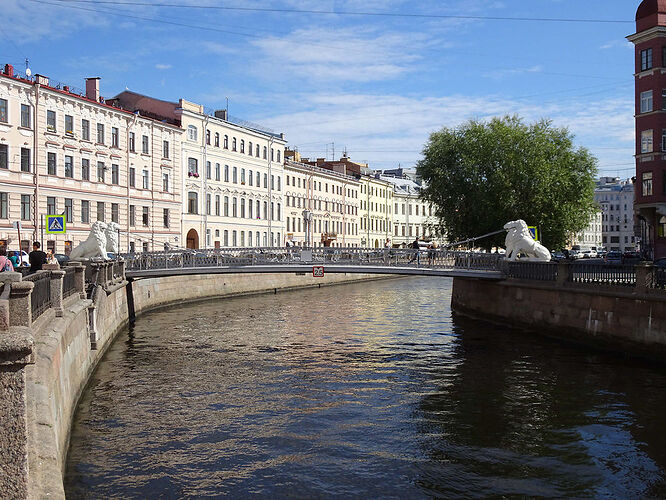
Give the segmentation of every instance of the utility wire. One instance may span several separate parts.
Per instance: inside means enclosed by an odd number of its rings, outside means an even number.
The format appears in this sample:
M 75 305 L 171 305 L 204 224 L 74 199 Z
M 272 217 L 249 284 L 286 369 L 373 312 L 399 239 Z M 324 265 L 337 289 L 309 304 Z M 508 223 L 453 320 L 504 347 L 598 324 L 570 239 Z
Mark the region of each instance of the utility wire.
M 595 19 L 557 18 L 525 17 L 456 15 L 378 12 L 344 11 L 272 8 L 222 6 L 167 3 L 137 2 L 123 2 L 115 0 L 55 0 L 61 3 L 80 3 L 84 4 L 137 6 L 196 9 L 261 12 L 288 14 L 294 14 L 340 15 L 355 16 L 389 17 L 400 18 L 437 19 L 483 20 L 498 21 L 556 22 L 567 23 L 592 23 L 615 24 L 631 24 L 635 22 L 630 20 Z

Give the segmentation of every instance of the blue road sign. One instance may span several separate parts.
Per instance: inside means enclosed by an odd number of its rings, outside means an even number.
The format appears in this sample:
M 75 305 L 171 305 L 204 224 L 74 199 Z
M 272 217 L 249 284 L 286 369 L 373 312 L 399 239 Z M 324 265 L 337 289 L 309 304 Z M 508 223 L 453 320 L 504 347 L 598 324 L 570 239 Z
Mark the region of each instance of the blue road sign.
M 64 215 L 46 215 L 46 234 L 65 234 L 66 230 L 66 224 Z

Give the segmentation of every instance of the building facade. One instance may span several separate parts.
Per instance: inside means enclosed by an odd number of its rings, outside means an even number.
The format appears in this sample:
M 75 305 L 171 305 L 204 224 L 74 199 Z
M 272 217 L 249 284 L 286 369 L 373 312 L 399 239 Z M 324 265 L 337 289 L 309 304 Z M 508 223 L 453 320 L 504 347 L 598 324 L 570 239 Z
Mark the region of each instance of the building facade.
M 636 208 L 640 229 L 641 246 L 645 256 L 657 258 L 666 256 L 666 0 L 643 0 L 638 8 L 636 15 L 636 33 L 627 38 L 635 44 L 635 83 L 636 167 Z
M 602 177 L 597 183 L 594 196 L 596 204 L 600 207 L 602 238 L 601 242 L 603 247 L 610 251 L 635 251 L 637 247 L 637 241 L 634 226 L 634 208 L 635 194 L 634 185 L 630 179 L 622 181 L 615 177 Z
M 36 75 L 34 80 L 20 77 L 6 64 L 0 78 L 0 243 L 12 250 L 29 249 L 31 241 L 44 240 L 43 247 L 65 255 L 87 237 L 94 221 L 115 222 L 120 226 L 120 250 L 161 250 L 167 245 L 177 244 L 180 234 L 180 143 L 182 132 L 179 127 L 122 110 L 105 102 L 99 94 L 99 78 L 87 79 L 85 93 L 75 92 L 67 86 L 50 82 L 46 76 Z M 64 214 L 66 222 L 66 234 L 47 234 L 45 226 L 46 215 Z M 20 244 L 15 223 L 19 223 L 21 230 Z
M 590 217 L 589 225 L 582 231 L 574 236 L 571 241 L 571 247 L 577 246 L 583 249 L 593 249 L 598 250 L 606 247 L 603 243 L 604 240 L 602 230 L 602 211 L 595 211 Z
M 284 165 L 285 181 L 285 197 L 286 211 L 285 228 L 288 240 L 298 246 L 311 246 L 356 247 L 360 246 L 359 211 L 360 182 L 358 178 L 347 174 L 288 159 Z
M 393 230 L 393 215 L 394 193 L 393 184 L 373 175 L 369 172 L 360 177 L 360 243 L 362 247 L 375 248 L 385 247 L 386 241 L 391 242 Z

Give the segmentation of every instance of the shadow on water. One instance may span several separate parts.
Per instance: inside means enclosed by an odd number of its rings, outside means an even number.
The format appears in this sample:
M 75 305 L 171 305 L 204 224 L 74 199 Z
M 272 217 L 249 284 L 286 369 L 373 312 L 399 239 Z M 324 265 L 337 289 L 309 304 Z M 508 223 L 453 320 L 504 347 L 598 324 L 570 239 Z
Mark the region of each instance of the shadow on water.
M 663 497 L 666 445 L 660 412 L 666 405 L 666 373 L 660 368 L 562 344 L 553 340 L 452 315 L 450 309 L 451 282 L 447 279 L 418 278 L 188 304 L 146 314 L 111 346 L 84 393 L 75 417 L 65 479 L 68 498 L 172 498 L 213 496 L 287 498 L 351 497 L 358 498 L 473 498 L 495 496 L 588 497 Z

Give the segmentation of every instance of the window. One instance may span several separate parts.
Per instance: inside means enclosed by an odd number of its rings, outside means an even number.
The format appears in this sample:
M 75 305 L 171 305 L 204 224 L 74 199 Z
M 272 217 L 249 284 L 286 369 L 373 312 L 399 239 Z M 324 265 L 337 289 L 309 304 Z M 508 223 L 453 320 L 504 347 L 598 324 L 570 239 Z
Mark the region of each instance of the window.
M 206 144 L 209 145 L 211 144 L 211 134 L 210 130 L 206 130 L 206 136 L 205 134 L 206 140 Z
M 246 213 L 245 210 L 245 200 L 246 199 L 242 198 L 240 200 L 240 216 L 241 218 L 245 218 Z
M 89 201 L 85 200 L 81 200 L 81 222 L 84 223 L 89 223 L 90 210 Z
M 237 140 L 234 136 L 234 138 L 232 138 L 232 151 L 237 151 Z
M 111 167 L 112 171 L 112 176 L 111 183 L 115 185 L 119 185 L 119 165 L 113 163 Z
M 273 148 L 271 148 L 270 157 L 271 161 L 274 161 L 275 160 L 274 155 L 275 152 Z
M 277 150 L 277 161 L 278 163 L 281 162 L 281 154 L 280 150 Z
M 226 196 L 224 198 L 224 216 L 227 217 L 229 216 L 229 198 L 230 197 Z
M 74 133 L 74 119 L 72 115 L 65 115 L 65 134 L 69 135 L 73 135 Z
M 265 201 L 263 204 L 263 215 L 264 219 L 268 220 L 268 202 Z
M 142 172 L 142 185 L 143 189 L 148 189 L 150 188 L 149 181 L 149 171 L 144 169 Z
M 144 227 L 148 227 L 149 225 L 149 207 L 145 206 L 143 207 L 142 208 L 142 223 Z
M 119 129 L 116 127 L 112 127 L 111 136 L 112 141 L 111 142 L 111 146 L 117 148 L 119 147 Z
M 136 175 L 136 171 L 134 167 L 130 167 L 129 170 L 129 186 L 131 187 L 135 187 L 136 185 L 135 179 Z
M 260 219 L 260 209 L 261 203 L 260 205 L 260 200 L 256 200 L 256 219 Z M 258 244 L 258 240 L 257 238 L 257 242 Z
M 641 62 L 641 71 L 644 71 L 653 68 L 652 53 L 652 48 L 648 48 L 640 52 Z
M 21 195 L 21 220 L 30 220 L 31 195 Z
M 279 175 L 277 178 L 277 190 L 280 191 L 281 191 L 281 178 Z
M 215 214 L 216 216 L 220 216 L 221 210 L 221 200 L 220 195 L 216 195 L 215 200 Z
M 238 231 L 234 230 L 232 232 L 232 246 L 235 247 L 237 246 L 237 232 Z
M 169 157 L 169 141 L 165 140 L 163 140 L 163 158 L 168 159 Z
M 57 130 L 56 123 L 56 112 L 51 110 L 47 110 L 47 131 L 50 132 L 54 132 L 54 134 Z
M 206 215 L 211 215 L 211 203 L 212 205 L 211 198 L 211 194 L 207 193 L 206 195 L 206 199 L 205 210 Z
M 215 170 L 215 179 L 216 181 L 220 181 L 221 179 L 221 168 L 219 163 L 216 163 Z
M 163 192 L 169 192 L 169 183 L 170 185 L 169 173 L 165 172 L 163 172 L 162 177 L 163 183 L 163 187 L 162 185 Z
M 195 192 L 188 192 L 188 213 L 191 214 L 198 214 L 198 194 Z
M 241 184 L 245 184 L 245 174 L 246 172 L 244 168 L 241 168 L 240 173 L 241 174 L 240 178 Z
M 83 118 L 81 123 L 82 129 L 82 140 L 90 141 L 90 124 L 89 120 Z
M 135 147 L 136 137 L 134 132 L 130 132 L 128 141 L 129 141 L 128 147 L 130 152 L 135 152 Z
M 245 141 L 242 139 L 241 138 L 240 145 L 240 153 L 245 153 Z
M 268 189 L 268 176 L 265 172 L 264 176 L 264 180 L 263 178 L 264 184 L 264 188 Z
M 642 176 L 642 192 L 643 196 L 649 196 L 653 195 L 653 172 L 645 172 Z
M 206 177 L 209 181 L 212 177 L 212 170 L 211 163 L 212 162 L 208 161 L 206 163 Z
M 255 155 L 258 159 L 260 156 L 260 146 L 258 143 L 256 146 L 256 153 Z
M 65 177 L 69 178 L 73 178 L 74 175 L 73 170 L 73 157 L 71 156 L 65 156 L 64 169 L 64 173 Z
M 163 227 L 165 228 L 169 228 L 170 226 L 170 221 L 169 210 L 168 208 L 164 208 L 163 211 Z
M 260 172 L 257 172 L 256 175 L 256 187 L 260 187 L 261 178 L 260 176 Z
M 229 142 L 228 135 L 225 135 L 224 138 L 223 147 L 226 149 L 230 148 L 229 147 Z
M 27 128 L 31 128 L 31 119 L 30 106 L 22 103 L 21 108 L 21 127 Z
M 640 93 L 640 112 L 643 113 L 651 112 L 653 109 L 653 94 L 652 90 L 648 90 L 650 91 L 645 91 Z
M 232 180 L 235 185 L 238 181 L 238 175 L 237 167 L 233 167 L 233 171 Z
M 112 222 L 118 223 L 119 221 L 119 204 L 117 203 L 112 203 L 111 206 L 111 218 Z
M 97 181 L 102 183 L 105 182 L 105 170 L 106 168 L 103 162 L 98 162 L 97 167 Z
M 267 148 L 265 145 L 263 148 L 263 159 L 267 159 Z
M 220 145 L 220 134 L 216 132 L 214 138 L 214 145 L 215 147 L 219 147 Z
M 271 175 L 271 190 L 274 190 L 275 188 L 275 176 L 273 175 Z
M 248 218 L 253 219 L 253 202 L 250 198 L 250 200 L 248 200 Z
M 225 165 L 224 170 L 224 180 L 225 182 L 229 182 L 229 166 L 227 165 Z
M 249 169 L 248 174 L 249 185 L 252 186 L 253 186 L 253 181 L 254 181 L 253 177 L 253 173 L 251 169 L 250 171 Z
M 653 130 L 646 130 L 641 132 L 641 153 L 651 153 L 653 150 Z
M 100 144 L 104 144 L 104 124 L 98 123 L 97 126 L 97 143 Z
M 235 196 L 232 200 L 232 215 L 233 217 L 237 217 L 238 215 L 238 201 L 236 197 Z
M 47 154 L 47 171 L 48 175 L 56 175 L 56 162 L 57 160 L 56 153 L 50 152 L 48 153 Z
M 149 137 L 145 135 L 143 135 L 142 138 L 142 153 L 145 154 L 149 154 Z
M 82 159 L 81 162 L 81 176 L 82 180 L 84 180 L 88 181 L 90 178 L 90 164 L 89 159 Z
M 8 219 L 8 193 L 4 192 L 3 192 L 1 193 L 0 194 L 0 218 L 3 219 Z
M 229 246 L 229 237 L 228 230 L 224 230 L 223 242 L 224 246 Z
M 253 144 L 250 140 L 248 143 L 248 153 L 251 157 L 253 153 Z
M 7 107 L 8 103 L 6 99 L 0 99 L 0 122 L 7 123 L 8 121 L 8 116 Z
M 190 158 L 192 157 L 188 158 L 188 176 L 193 176 L 198 177 L 198 160 L 195 158 Z
M 134 205 L 130 205 L 129 216 L 129 223 L 131 226 L 135 226 L 136 218 L 136 208 Z
M 30 149 L 26 148 L 21 148 L 21 171 L 24 172 L 31 172 Z
M 105 209 L 104 202 L 97 202 L 97 221 L 102 221 L 102 223 L 105 219 Z
M 71 199 L 66 198 L 64 202 L 65 210 L 65 217 L 66 223 L 70 223 L 73 222 L 73 200 Z
M 188 140 L 193 141 L 197 141 L 198 139 L 198 133 L 197 128 L 193 125 L 189 125 L 187 129 L 187 134 Z
M 8 169 L 9 164 L 8 157 L 9 159 L 8 150 L 8 145 L 4 144 L 0 144 L 0 168 L 7 169 Z

